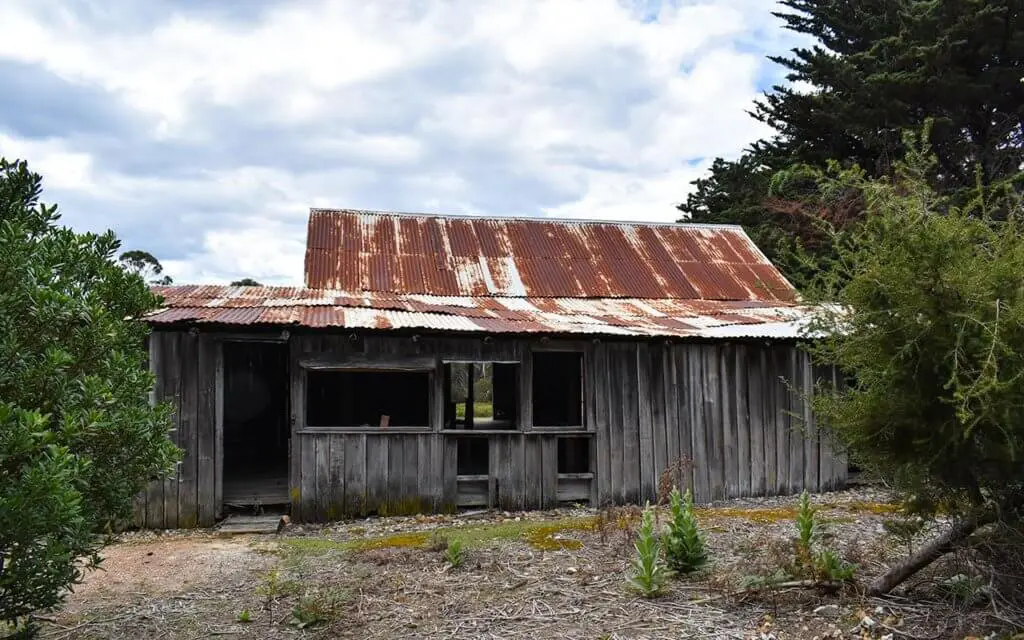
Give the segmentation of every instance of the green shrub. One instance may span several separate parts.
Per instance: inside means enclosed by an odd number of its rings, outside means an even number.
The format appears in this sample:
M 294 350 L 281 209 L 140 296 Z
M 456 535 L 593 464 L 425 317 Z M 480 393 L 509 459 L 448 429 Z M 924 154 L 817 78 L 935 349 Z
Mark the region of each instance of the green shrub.
M 698 524 L 693 511 L 692 495 L 689 489 L 681 495 L 677 487 L 673 489 L 669 497 L 671 517 L 667 525 L 664 538 L 665 554 L 668 566 L 674 571 L 683 574 L 691 573 L 702 568 L 707 564 L 708 558 L 705 541 L 698 528 Z
M 119 244 L 113 234 L 79 234 L 58 225 L 57 207 L 40 204 L 41 178 L 28 170 L 26 163 L 0 161 L 0 457 L 0 621 L 19 626 L 31 634 L 31 613 L 57 607 L 67 589 L 81 580 L 84 569 L 96 565 L 105 533 L 130 519 L 133 498 L 149 479 L 171 469 L 179 452 L 168 438 L 170 407 L 149 402 L 153 379 L 146 366 L 144 345 L 148 328 L 138 320 L 159 302 L 139 275 L 129 272 L 115 260 Z
M 646 598 L 657 597 L 663 593 L 668 571 L 660 556 L 660 545 L 654 531 L 653 514 L 649 503 L 644 510 L 635 545 L 636 556 L 631 560 L 632 574 L 628 580 L 628 584 L 642 596 Z
M 452 568 L 456 569 L 462 566 L 465 560 L 465 552 L 461 540 L 456 538 L 449 541 L 445 551 L 445 558 L 446 560 Z

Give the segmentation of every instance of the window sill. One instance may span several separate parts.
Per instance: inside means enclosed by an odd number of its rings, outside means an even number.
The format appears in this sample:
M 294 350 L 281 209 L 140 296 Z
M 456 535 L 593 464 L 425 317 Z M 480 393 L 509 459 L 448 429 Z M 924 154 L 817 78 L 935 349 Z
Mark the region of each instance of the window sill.
M 306 427 L 296 431 L 300 435 L 325 434 L 361 434 L 384 435 L 423 434 L 432 433 L 431 427 Z

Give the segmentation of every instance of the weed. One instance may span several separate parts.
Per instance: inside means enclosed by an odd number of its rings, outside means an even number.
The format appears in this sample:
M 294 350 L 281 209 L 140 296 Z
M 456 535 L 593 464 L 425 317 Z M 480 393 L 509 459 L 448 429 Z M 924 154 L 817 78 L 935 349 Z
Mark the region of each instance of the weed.
M 437 552 L 443 551 L 447 549 L 449 545 L 449 539 L 439 531 L 434 531 L 431 535 L 429 540 L 428 547 L 430 551 Z
M 665 552 L 668 565 L 672 570 L 682 574 L 691 573 L 700 569 L 707 564 L 708 559 L 705 541 L 699 530 L 693 511 L 692 495 L 689 488 L 683 496 L 677 488 L 673 488 L 670 497 L 670 506 L 671 518 L 667 525 L 665 535 Z
M 465 560 L 465 554 L 461 540 L 457 539 L 453 539 L 448 545 L 445 551 L 445 559 L 453 569 L 457 569 L 462 566 Z
M 843 560 L 833 551 L 829 549 L 823 549 L 815 559 L 815 570 L 819 579 L 832 582 L 847 582 L 852 580 L 857 567 Z
M 811 506 L 808 492 L 805 490 L 800 497 L 796 519 L 797 537 L 795 543 L 796 566 L 800 568 L 807 568 L 811 566 L 812 554 L 812 544 L 818 532 L 815 515 L 815 509 Z
M 348 592 L 332 588 L 306 592 L 292 608 L 290 623 L 301 629 L 323 622 L 327 622 L 336 619 L 340 614 L 342 608 L 347 602 L 349 598 Z
M 627 583 L 644 598 L 655 598 L 663 593 L 668 572 L 660 556 L 660 545 L 654 531 L 653 514 L 649 502 L 643 512 L 635 546 L 636 556 L 631 560 L 632 574 Z
M 680 457 L 666 467 L 659 476 L 658 487 L 658 505 L 668 504 L 670 500 L 672 491 L 681 484 L 686 485 L 683 479 L 693 467 L 693 461 L 685 457 Z
M 240 623 L 249 623 L 252 621 L 250 613 L 248 609 L 242 609 L 236 617 L 236 621 Z

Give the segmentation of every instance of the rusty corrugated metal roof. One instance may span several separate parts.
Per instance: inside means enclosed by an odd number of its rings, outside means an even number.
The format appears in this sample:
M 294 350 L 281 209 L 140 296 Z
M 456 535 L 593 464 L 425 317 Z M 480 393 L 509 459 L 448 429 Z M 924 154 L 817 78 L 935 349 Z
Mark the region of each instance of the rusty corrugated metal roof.
M 304 278 L 308 288 L 366 292 L 447 296 L 611 299 L 616 298 L 771 302 L 792 302 L 796 291 L 738 226 L 670 224 L 646 224 L 530 218 L 488 218 L 343 210 L 312 209 L 309 218 Z
M 413 329 L 455 332 L 502 333 L 534 333 L 650 337 L 757 337 L 796 338 L 809 317 L 809 310 L 792 304 L 775 302 L 621 298 L 591 298 L 438 296 L 419 294 L 400 295 L 385 293 L 270 287 L 175 286 L 153 288 L 164 300 L 164 306 L 146 317 L 154 325 L 197 324 L 332 327 L 351 329 Z

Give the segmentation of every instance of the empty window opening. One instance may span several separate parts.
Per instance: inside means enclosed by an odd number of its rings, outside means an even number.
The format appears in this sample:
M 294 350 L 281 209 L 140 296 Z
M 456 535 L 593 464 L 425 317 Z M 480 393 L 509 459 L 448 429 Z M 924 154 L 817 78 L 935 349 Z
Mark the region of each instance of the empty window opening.
M 514 363 L 490 362 L 452 362 L 444 364 L 445 388 L 445 429 L 515 429 L 518 423 L 517 409 L 518 401 L 518 365 Z
M 591 472 L 590 457 L 590 438 L 578 437 L 574 438 L 566 437 L 559 437 L 557 448 L 557 474 L 583 474 Z
M 290 436 L 288 358 L 287 344 L 266 342 L 229 342 L 223 342 L 223 501 L 228 506 L 283 504 L 288 502 L 288 441 Z
M 457 442 L 457 475 L 462 476 L 470 475 L 474 476 L 485 475 L 489 474 L 489 440 L 485 437 L 458 437 Z
M 583 355 L 577 352 L 542 352 L 533 352 L 533 379 L 532 383 L 533 403 L 533 424 L 542 427 L 571 426 L 583 427 Z
M 307 402 L 307 426 L 319 427 L 426 427 L 430 425 L 430 373 L 426 371 L 348 370 L 311 370 L 306 372 Z

